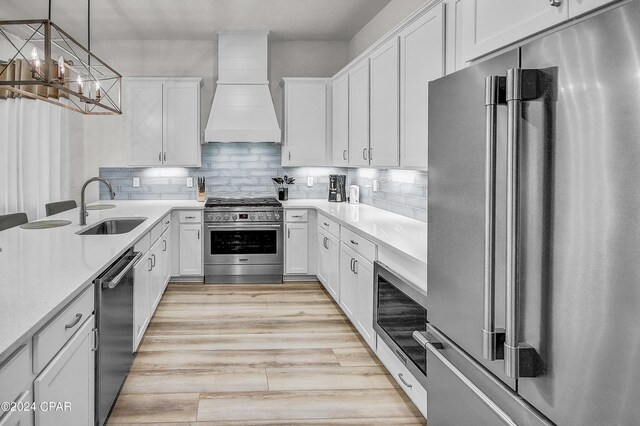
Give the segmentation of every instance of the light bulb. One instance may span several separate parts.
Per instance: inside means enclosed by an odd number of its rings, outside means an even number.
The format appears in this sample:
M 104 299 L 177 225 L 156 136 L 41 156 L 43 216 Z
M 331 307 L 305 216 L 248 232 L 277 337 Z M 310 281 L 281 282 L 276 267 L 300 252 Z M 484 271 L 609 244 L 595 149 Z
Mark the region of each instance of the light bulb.
M 62 81 L 64 80 L 65 76 L 65 65 L 64 61 L 63 56 L 60 56 L 58 60 L 58 78 Z
M 95 84 L 95 91 L 96 89 L 95 97 L 98 102 L 101 98 L 101 94 L 100 85 L 99 81 L 96 81 Z
M 32 48 L 31 55 L 31 59 L 34 61 L 39 60 L 38 52 L 36 47 L 35 46 Z
M 82 95 L 83 93 L 83 81 L 81 76 L 79 74 L 77 78 L 77 83 L 78 87 L 77 90 L 78 94 Z

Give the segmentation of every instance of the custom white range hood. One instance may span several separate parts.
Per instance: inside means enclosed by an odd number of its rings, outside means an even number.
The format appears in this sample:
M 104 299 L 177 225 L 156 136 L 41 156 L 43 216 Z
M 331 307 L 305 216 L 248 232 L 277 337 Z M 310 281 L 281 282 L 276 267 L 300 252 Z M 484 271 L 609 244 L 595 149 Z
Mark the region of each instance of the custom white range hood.
M 281 142 L 281 134 L 268 84 L 267 73 L 267 47 L 268 31 L 245 31 L 241 32 L 218 32 L 218 81 L 209 118 L 205 131 L 205 142 Z

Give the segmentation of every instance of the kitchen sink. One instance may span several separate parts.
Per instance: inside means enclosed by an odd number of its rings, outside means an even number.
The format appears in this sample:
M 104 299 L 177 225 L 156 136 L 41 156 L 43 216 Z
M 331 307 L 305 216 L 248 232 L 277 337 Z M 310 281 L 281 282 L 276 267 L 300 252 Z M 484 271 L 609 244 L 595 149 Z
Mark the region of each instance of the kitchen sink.
M 122 218 L 118 219 L 108 219 L 100 222 L 82 231 L 76 233 L 80 235 L 112 235 L 128 233 L 144 222 L 148 218 Z

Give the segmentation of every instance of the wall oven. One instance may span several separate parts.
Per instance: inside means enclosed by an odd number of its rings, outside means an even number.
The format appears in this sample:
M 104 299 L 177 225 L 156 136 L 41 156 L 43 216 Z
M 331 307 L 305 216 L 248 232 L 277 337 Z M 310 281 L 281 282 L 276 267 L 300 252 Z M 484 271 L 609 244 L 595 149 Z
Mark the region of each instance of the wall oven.
M 389 347 L 419 382 L 426 386 L 426 351 L 413 337 L 414 331 L 426 331 L 427 316 L 426 303 L 426 295 L 418 290 L 407 281 L 380 262 L 375 262 L 374 267 L 374 328 L 378 335 Z

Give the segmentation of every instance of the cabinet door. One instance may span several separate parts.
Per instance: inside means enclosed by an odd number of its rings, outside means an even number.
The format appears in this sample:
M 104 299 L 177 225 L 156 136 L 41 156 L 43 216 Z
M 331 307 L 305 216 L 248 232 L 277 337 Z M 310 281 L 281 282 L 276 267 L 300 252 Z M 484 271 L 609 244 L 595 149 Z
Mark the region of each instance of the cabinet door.
M 167 229 L 161 237 L 162 276 L 162 285 L 161 292 L 163 293 L 171 277 L 171 229 Z
M 202 245 L 201 236 L 202 232 L 201 228 L 201 224 L 180 224 L 180 239 L 179 243 L 180 251 L 179 255 L 180 271 L 180 275 L 186 276 L 193 275 L 202 275 Z
M 466 0 L 464 4 L 463 20 L 464 36 L 463 56 L 465 61 L 470 61 L 560 23 L 568 18 L 568 0 L 562 0 L 557 7 L 552 6 L 548 0 L 512 0 L 504 2 L 498 2 L 494 0 Z
M 339 265 L 340 261 L 339 248 L 339 243 L 338 239 L 322 230 L 318 229 L 318 242 L 317 250 L 318 256 L 318 277 L 325 287 L 327 291 L 331 294 L 335 301 L 339 303 Z
M 35 423 L 39 425 L 56 426 L 85 426 L 94 424 L 94 375 L 95 357 L 93 336 L 94 316 L 92 315 L 76 333 L 38 377 L 34 383 L 34 400 L 37 406 L 45 402 L 61 402 L 64 406 L 60 410 L 35 410 Z M 70 408 L 64 409 L 65 402 L 70 403 Z
M 358 287 L 357 276 L 354 270 L 354 265 L 357 254 L 352 250 L 343 244 L 340 244 L 340 305 L 344 312 L 351 320 L 355 324 L 357 321 L 358 297 Z
M 308 271 L 308 223 L 286 223 L 286 230 L 285 253 L 285 273 L 290 274 L 306 274 Z
M 169 166 L 200 166 L 200 87 L 199 82 L 163 82 L 163 123 L 162 127 L 163 137 L 163 164 Z
M 570 0 L 569 7 L 569 18 L 573 18 L 591 11 L 614 1 L 615 0 Z
M 159 238 L 152 246 L 149 252 L 152 264 L 152 269 L 149 276 L 149 316 L 152 317 L 162 295 L 163 278 L 162 273 L 163 273 L 162 260 L 161 239 Z
M 19 410 L 10 412 L 0 419 L 0 426 L 33 426 L 33 412 L 29 410 Z M 18 400 L 18 404 L 24 406 L 33 402 L 32 399 L 32 395 L 30 391 L 25 391 L 22 395 Z
M 134 346 L 133 351 L 136 351 L 143 336 L 150 318 L 149 301 L 150 297 L 149 292 L 149 288 L 150 276 L 152 268 L 152 259 L 148 254 L 140 259 L 134 268 Z
M 365 59 L 349 71 L 349 166 L 368 166 L 369 132 L 369 60 Z
M 349 74 L 347 73 L 333 81 L 333 98 L 332 96 L 333 106 L 332 110 L 333 118 L 333 148 L 332 152 L 333 158 L 333 165 L 338 166 L 347 166 L 349 163 Z
M 357 276 L 358 302 L 356 327 L 363 337 L 371 347 L 375 350 L 375 333 L 373 327 L 373 307 L 374 303 L 373 284 L 374 279 L 373 272 L 373 265 L 361 256 L 357 254 L 354 268 Z
M 388 167 L 397 167 L 399 163 L 399 63 L 398 40 L 395 36 L 392 40 L 382 46 L 370 56 L 371 75 L 370 90 L 370 139 L 369 162 L 371 166 Z
M 125 83 L 127 87 L 127 108 L 124 112 L 126 118 L 131 150 L 129 164 L 133 166 L 157 166 L 162 164 L 163 122 L 163 87 L 161 82 L 151 81 L 132 81 Z
M 285 82 L 285 139 L 287 154 L 287 165 L 327 165 L 326 155 L 327 147 L 327 85 L 325 81 Z
M 426 169 L 428 162 L 427 154 L 428 150 L 428 82 L 443 76 L 445 69 L 445 39 L 444 35 L 445 25 L 444 3 L 430 11 L 406 29 L 400 35 L 400 142 L 400 166 L 406 167 Z

